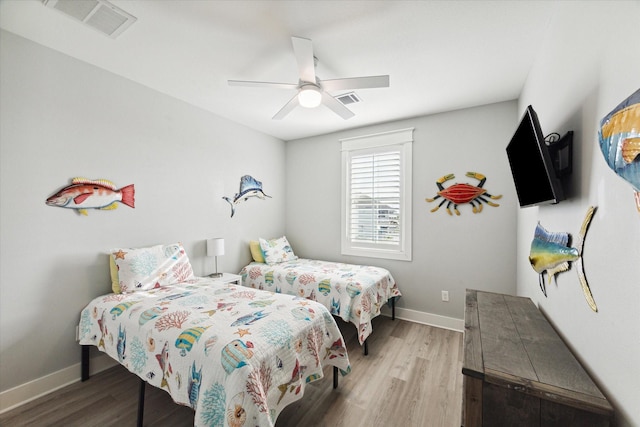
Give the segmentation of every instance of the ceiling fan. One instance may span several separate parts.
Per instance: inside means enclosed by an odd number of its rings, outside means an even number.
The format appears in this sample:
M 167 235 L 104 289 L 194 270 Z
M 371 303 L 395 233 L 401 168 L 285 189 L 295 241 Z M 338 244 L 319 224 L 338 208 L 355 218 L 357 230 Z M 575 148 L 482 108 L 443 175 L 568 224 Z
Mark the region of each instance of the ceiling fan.
M 297 94 L 282 107 L 272 118 L 277 120 L 282 119 L 299 105 L 308 108 L 313 108 L 323 104 L 344 119 L 348 119 L 354 116 L 353 112 L 346 107 L 329 93 L 333 91 L 372 88 L 389 87 L 389 75 L 344 78 L 328 80 L 320 80 L 315 73 L 316 58 L 313 53 L 312 41 L 306 38 L 292 37 L 293 48 L 299 71 L 299 83 L 281 83 L 250 81 L 228 80 L 230 86 L 242 86 L 276 88 L 297 90 Z

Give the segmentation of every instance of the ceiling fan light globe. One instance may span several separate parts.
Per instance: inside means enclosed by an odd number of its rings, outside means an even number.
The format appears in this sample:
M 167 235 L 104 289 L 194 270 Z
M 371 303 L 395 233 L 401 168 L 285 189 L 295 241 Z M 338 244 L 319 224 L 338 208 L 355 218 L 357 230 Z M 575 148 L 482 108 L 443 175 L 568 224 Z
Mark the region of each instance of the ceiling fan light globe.
M 322 97 L 321 93 L 317 88 L 313 87 L 309 87 L 307 88 L 303 88 L 299 90 L 298 96 L 298 100 L 300 105 L 307 108 L 314 108 L 320 105 Z

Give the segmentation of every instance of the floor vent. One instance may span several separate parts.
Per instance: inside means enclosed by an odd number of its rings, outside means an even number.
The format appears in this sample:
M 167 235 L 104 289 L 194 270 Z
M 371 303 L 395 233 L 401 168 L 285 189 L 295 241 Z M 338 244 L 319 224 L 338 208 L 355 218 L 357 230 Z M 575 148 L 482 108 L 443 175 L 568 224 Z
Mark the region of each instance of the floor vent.
M 350 92 L 348 93 L 336 96 L 335 98 L 339 101 L 344 105 L 347 105 L 361 102 L 361 100 L 354 92 Z
M 113 38 L 117 37 L 138 19 L 133 16 L 105 0 L 42 0 L 45 6 L 59 11 Z

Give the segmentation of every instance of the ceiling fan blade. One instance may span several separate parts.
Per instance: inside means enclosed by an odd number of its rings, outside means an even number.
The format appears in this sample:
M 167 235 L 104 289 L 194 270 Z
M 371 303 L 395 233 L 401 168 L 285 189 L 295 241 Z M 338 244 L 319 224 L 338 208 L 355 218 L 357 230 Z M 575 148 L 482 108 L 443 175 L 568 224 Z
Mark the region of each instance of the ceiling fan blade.
M 389 87 L 389 75 L 381 75 L 379 76 L 372 76 L 336 79 L 326 80 L 322 80 L 320 83 L 323 89 L 327 91 L 352 90 L 353 89 L 372 88 Z
M 332 96 L 326 92 L 322 92 L 322 103 L 345 120 L 350 118 L 354 116 L 355 114 Z
M 312 41 L 306 38 L 292 37 L 293 48 L 298 66 L 300 80 L 316 84 L 315 65 Z
M 283 119 L 284 117 L 290 113 L 293 109 L 299 105 L 298 97 L 297 93 L 293 98 L 288 101 L 272 118 L 272 119 L 277 120 Z
M 299 85 L 295 84 L 285 83 L 267 82 L 251 81 L 228 80 L 228 84 L 231 86 L 259 87 L 265 87 L 287 89 L 297 89 Z

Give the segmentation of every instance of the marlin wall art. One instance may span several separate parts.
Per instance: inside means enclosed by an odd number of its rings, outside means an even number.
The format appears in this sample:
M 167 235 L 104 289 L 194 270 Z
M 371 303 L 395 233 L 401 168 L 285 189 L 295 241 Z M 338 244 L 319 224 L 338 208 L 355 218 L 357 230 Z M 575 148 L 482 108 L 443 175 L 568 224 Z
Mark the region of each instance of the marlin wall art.
M 249 175 L 241 176 L 239 193 L 236 193 L 232 199 L 225 196 L 222 198 L 227 201 L 231 206 L 231 217 L 233 217 L 235 212 L 235 208 L 239 202 L 248 200 L 251 197 L 256 197 L 263 200 L 267 197 L 271 198 L 272 197 L 265 194 L 262 189 L 262 183 Z
M 109 210 L 116 209 L 118 203 L 122 203 L 132 208 L 135 208 L 135 191 L 133 183 L 118 190 L 116 185 L 110 181 L 103 179 L 92 180 L 85 178 L 77 177 L 72 179 L 72 184 L 63 188 L 53 195 L 46 199 L 46 205 L 74 209 L 79 213 L 86 216 L 87 215 L 87 209 L 96 209 Z
M 543 275 L 545 271 L 547 272 L 549 284 L 555 274 L 570 269 L 569 262 L 581 261 L 577 263 L 577 273 L 584 294 L 588 304 L 593 311 L 597 312 L 597 307 L 592 295 L 584 273 L 582 261 L 582 254 L 585 236 L 593 215 L 596 209 L 595 207 L 589 207 L 579 233 L 575 248 L 568 245 L 570 236 L 568 232 L 549 232 L 538 223 L 534 234 L 534 238 L 531 244 L 529 260 L 533 268 L 539 275 L 539 285 L 546 298 L 547 295 Z

